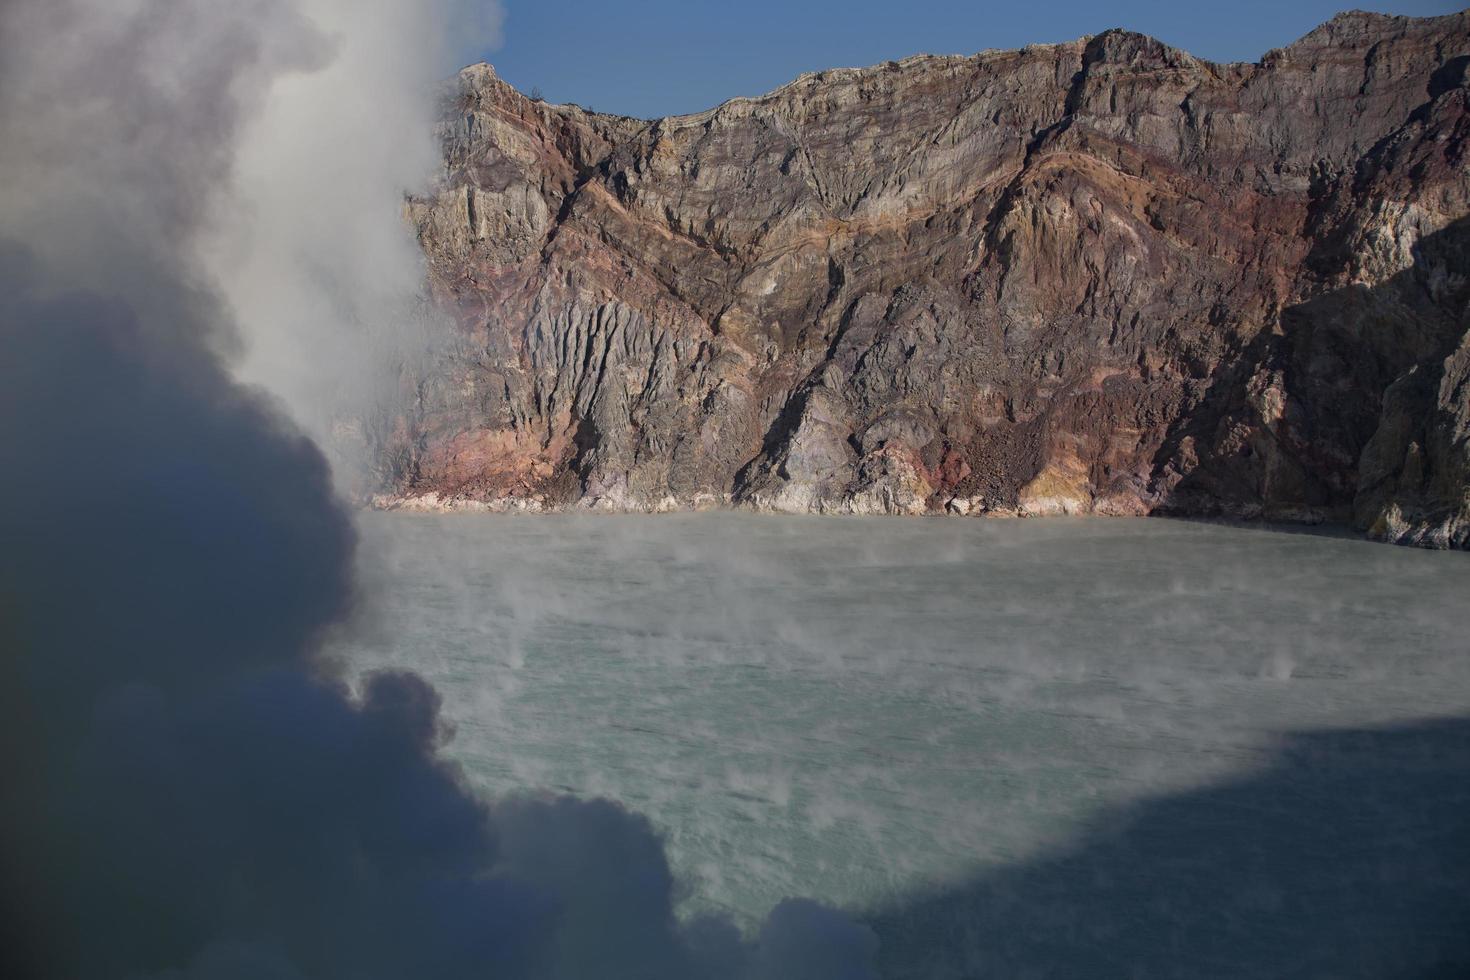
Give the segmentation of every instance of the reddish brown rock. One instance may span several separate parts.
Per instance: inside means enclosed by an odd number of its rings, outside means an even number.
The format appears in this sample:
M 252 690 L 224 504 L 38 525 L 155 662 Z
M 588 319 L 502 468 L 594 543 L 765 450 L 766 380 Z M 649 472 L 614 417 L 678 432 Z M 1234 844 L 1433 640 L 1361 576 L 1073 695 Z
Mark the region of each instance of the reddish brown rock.
M 443 124 L 446 167 L 441 186 L 411 204 L 437 294 L 463 325 L 453 351 L 413 382 L 414 403 L 385 440 L 390 500 L 649 509 L 719 505 L 826 512 L 1216 513 L 1355 522 L 1385 537 L 1442 546 L 1470 544 L 1470 176 L 1466 156 L 1470 13 L 1432 19 L 1346 13 L 1257 64 L 1212 65 L 1146 37 L 1117 30 L 1071 43 L 813 73 L 761 98 L 735 100 L 702 114 L 645 122 L 527 100 L 482 65 L 463 71 Z

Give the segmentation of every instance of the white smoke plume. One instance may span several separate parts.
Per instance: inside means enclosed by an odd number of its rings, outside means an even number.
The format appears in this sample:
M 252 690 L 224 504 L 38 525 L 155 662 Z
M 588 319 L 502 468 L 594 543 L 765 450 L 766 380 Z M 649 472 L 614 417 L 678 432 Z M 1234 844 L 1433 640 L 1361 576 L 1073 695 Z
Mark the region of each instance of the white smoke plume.
M 459 49 L 491 47 L 496 37 L 465 32 L 448 2 L 406 3 L 401 0 L 301 0 L 301 12 L 323 38 L 330 57 L 320 68 L 279 74 L 264 89 L 260 107 L 241 130 L 222 214 L 209 230 L 208 265 L 244 330 L 240 377 L 283 396 L 295 418 L 335 454 L 348 479 L 365 460 L 355 457 L 376 409 L 391 399 L 402 362 L 420 357 L 444 339 L 443 325 L 424 298 L 424 258 L 397 202 L 430 180 L 440 159 L 433 135 L 439 91 Z M 488 33 L 499 27 L 493 3 L 479 22 Z

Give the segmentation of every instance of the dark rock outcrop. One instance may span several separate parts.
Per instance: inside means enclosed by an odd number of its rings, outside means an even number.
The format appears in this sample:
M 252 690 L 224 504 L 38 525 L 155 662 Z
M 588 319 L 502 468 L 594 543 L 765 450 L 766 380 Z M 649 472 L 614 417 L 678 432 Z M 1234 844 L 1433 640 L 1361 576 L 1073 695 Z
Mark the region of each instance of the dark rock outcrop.
M 1254 64 L 1213 65 L 1141 35 L 1115 30 L 1077 42 L 813 73 L 761 98 L 735 100 L 702 114 L 646 122 L 527 100 L 482 64 L 462 71 L 442 124 L 446 170 L 434 192 L 410 202 L 437 295 L 463 326 L 451 352 L 410 383 L 412 404 L 383 436 L 388 504 L 654 509 L 730 505 L 793 511 L 1136 514 L 1166 512 L 1350 521 L 1390 539 L 1443 546 L 1470 546 L 1470 11 L 1432 19 L 1346 13 Z

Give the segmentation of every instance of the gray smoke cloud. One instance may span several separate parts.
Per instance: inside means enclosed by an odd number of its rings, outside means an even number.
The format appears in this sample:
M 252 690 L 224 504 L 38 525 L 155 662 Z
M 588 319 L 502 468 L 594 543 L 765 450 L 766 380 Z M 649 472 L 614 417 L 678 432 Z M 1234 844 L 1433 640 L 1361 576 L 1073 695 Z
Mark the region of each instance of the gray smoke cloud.
M 274 0 L 24 0 L 0 8 L 0 642 L 0 976 L 220 980 L 227 978 L 859 978 L 872 976 L 873 933 L 839 913 L 799 899 L 780 904 L 753 938 L 718 917 L 683 923 L 674 914 L 675 885 L 661 843 L 645 819 L 608 802 L 539 797 L 493 803 L 476 798 L 438 751 L 447 737 L 435 691 L 409 673 L 374 673 L 354 692 L 316 656 L 322 635 L 354 605 L 354 533 L 323 454 L 288 413 L 310 381 L 330 386 L 334 364 L 300 361 L 392 323 L 365 317 L 363 304 L 411 296 L 413 271 L 372 282 L 403 254 L 382 214 L 397 215 L 398 181 L 423 162 L 416 149 L 356 172 L 355 152 L 392 148 L 391 127 L 413 122 L 421 89 L 379 116 L 379 83 L 352 84 L 423 11 L 408 3 L 359 6 Z M 332 225 L 357 209 L 374 216 L 334 237 Z M 306 165 L 345 146 L 330 176 Z M 241 385 L 229 366 L 242 363 L 255 385 Z M 330 115 L 343 130 L 317 129 Z

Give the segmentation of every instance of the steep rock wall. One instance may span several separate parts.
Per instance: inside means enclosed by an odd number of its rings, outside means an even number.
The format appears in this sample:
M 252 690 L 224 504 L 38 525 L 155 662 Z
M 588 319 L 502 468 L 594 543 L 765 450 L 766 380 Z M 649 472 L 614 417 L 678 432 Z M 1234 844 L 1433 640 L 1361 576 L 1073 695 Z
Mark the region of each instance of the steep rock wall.
M 386 504 L 639 510 L 728 505 L 787 511 L 1135 514 L 1169 512 L 1351 521 L 1385 538 L 1442 546 L 1470 545 L 1470 161 L 1470 11 L 1433 19 L 1346 13 L 1257 64 L 1214 65 L 1135 33 L 1113 31 L 1071 43 L 813 73 L 761 98 L 735 100 L 705 113 L 646 122 L 528 100 L 480 64 L 461 72 L 442 123 L 445 169 L 434 191 L 410 202 L 437 296 L 461 326 L 452 349 L 405 381 L 406 407 L 380 434 Z

